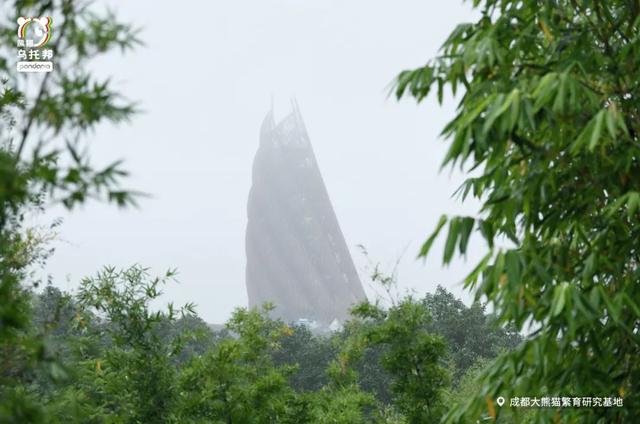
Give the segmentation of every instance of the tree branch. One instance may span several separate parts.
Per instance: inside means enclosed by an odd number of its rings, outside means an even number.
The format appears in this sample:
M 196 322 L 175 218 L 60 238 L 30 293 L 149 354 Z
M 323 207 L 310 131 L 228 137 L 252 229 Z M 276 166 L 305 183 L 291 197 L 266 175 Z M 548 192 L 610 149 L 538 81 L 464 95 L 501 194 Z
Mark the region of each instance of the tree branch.
M 28 113 L 28 119 L 26 124 L 22 131 L 21 140 L 16 153 L 16 161 L 19 161 L 20 157 L 25 146 L 32 127 L 35 120 L 35 116 L 34 112 L 37 105 L 42 99 L 46 92 L 47 83 L 53 71 L 46 73 L 43 79 L 39 90 L 32 107 Z M 73 0 L 66 0 L 62 8 L 64 19 L 59 35 L 58 41 L 54 46 L 54 51 L 58 51 L 64 39 L 66 30 L 68 26 L 69 18 L 73 13 Z

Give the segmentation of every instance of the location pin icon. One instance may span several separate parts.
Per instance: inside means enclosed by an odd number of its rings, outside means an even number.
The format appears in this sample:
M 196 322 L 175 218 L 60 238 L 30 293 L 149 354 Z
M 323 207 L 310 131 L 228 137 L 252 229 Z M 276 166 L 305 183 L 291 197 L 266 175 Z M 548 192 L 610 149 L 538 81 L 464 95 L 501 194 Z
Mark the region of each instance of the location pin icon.
M 505 398 L 501 396 L 496 399 L 497 404 L 501 407 L 503 406 L 505 402 Z

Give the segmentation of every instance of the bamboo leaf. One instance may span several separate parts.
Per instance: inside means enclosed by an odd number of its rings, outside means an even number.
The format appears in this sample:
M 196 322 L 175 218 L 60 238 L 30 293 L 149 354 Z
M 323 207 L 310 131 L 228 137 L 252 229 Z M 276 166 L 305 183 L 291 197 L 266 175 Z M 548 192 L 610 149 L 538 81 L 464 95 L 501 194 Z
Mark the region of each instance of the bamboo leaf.
M 456 244 L 460 234 L 461 220 L 457 217 L 450 221 L 449 226 L 448 232 L 443 258 L 443 263 L 448 264 L 451 260 L 453 256 L 455 250 Z
M 595 117 L 595 122 L 591 133 L 590 140 L 588 147 L 589 150 L 592 151 L 594 150 L 601 138 L 604 120 L 605 120 L 606 110 L 601 110 Z
M 446 215 L 442 215 L 437 224 L 435 229 L 421 248 L 418 257 L 421 258 L 426 258 L 435 240 L 439 234 L 441 230 L 448 220 L 448 218 Z

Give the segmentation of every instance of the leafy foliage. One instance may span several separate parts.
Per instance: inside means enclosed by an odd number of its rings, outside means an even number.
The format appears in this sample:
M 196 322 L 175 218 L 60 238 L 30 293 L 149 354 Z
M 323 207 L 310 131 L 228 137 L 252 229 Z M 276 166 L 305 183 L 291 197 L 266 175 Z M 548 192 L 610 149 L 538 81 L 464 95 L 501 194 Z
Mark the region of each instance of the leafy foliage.
M 116 47 L 127 50 L 137 44 L 136 32 L 129 26 L 97 15 L 92 7 L 84 2 L 65 0 L 41 2 L 18 0 L 0 6 L 0 148 L 0 357 L 7 362 L 0 376 L 0 422 L 48 422 L 42 403 L 36 399 L 27 383 L 43 372 L 53 380 L 64 379 L 67 374 L 56 358 L 46 334 L 32 333 L 29 323 L 31 312 L 29 288 L 30 267 L 42 262 L 50 252 L 45 249 L 47 237 L 36 237 L 33 229 L 23 227 L 25 214 L 45 208 L 51 202 L 60 202 L 70 209 L 90 198 L 98 198 L 124 206 L 133 204 L 133 193 L 120 189 L 120 182 L 126 174 L 118 161 L 99 170 L 90 163 L 83 146 L 87 136 L 101 121 L 122 122 L 135 113 L 135 106 L 112 89 L 109 81 L 97 81 L 87 70 L 91 59 Z M 16 74 L 15 28 L 16 16 L 51 16 L 55 23 L 51 46 L 54 52 L 56 64 L 54 71 L 36 79 L 33 74 Z
M 306 325 L 292 325 L 290 329 L 290 334 L 279 341 L 279 349 L 272 351 L 274 363 L 280 365 L 297 365 L 289 378 L 292 388 L 299 392 L 317 391 L 330 382 L 326 370 L 330 363 L 337 353 L 338 349 L 335 342 L 329 337 L 314 335 Z
M 291 330 L 283 324 L 269 321 L 264 311 L 249 311 L 238 309 L 226 326 L 238 337 L 224 339 L 204 355 L 195 357 L 182 374 L 180 383 L 182 404 L 180 415 L 193 422 L 248 423 L 262 423 L 281 422 L 290 412 L 289 404 L 293 397 L 293 392 L 286 381 L 291 368 L 284 366 L 278 367 L 273 364 L 269 350 L 276 347 L 281 337 Z
M 500 327 L 493 316 L 486 313 L 485 306 L 477 302 L 468 307 L 459 299 L 439 285 L 434 293 L 426 295 L 422 302 L 431 315 L 431 319 L 424 329 L 430 333 L 442 336 L 446 342 L 449 354 L 453 363 L 453 381 L 456 386 L 464 374 L 478 362 L 497 357 L 501 352 L 514 350 L 522 341 L 521 335 L 512 329 Z
M 364 303 L 356 307 L 353 312 L 356 317 L 371 320 L 372 324 L 361 327 L 360 336 L 353 343 L 353 349 L 356 353 L 366 344 L 388 346 L 388 350 L 381 356 L 381 365 L 392 377 L 390 389 L 393 395 L 394 404 L 400 412 L 404 413 L 410 423 L 428 422 L 439 418 L 442 413 L 442 389 L 448 384 L 448 375 L 443 363 L 446 351 L 446 346 L 442 338 L 429 333 L 424 329 L 430 318 L 428 310 L 421 304 L 409 297 L 386 310 L 376 305 Z
M 157 331 L 163 322 L 176 322 L 178 315 L 186 316 L 194 314 L 192 305 L 186 305 L 177 312 L 170 303 L 167 312 L 150 310 L 150 303 L 161 295 L 160 287 L 173 277 L 173 272 L 169 272 L 162 278 L 149 278 L 146 269 L 136 266 L 122 271 L 107 267 L 94 278 L 87 278 L 82 281 L 78 297 L 80 306 L 84 309 L 85 317 L 98 317 L 102 314 L 109 325 L 98 327 L 98 339 L 108 338 L 113 343 L 97 358 L 87 357 L 88 364 L 95 367 L 102 394 L 97 398 L 98 408 L 110 411 L 130 422 L 168 422 L 171 416 L 176 387 L 175 383 L 176 371 L 170 362 L 180 351 L 184 344 L 183 334 L 167 340 Z
M 45 354 L 38 367 L 18 376 L 23 385 L 5 393 L 8 405 L 22 408 L 10 412 L 24 421 L 43 420 L 50 422 L 194 422 L 361 423 L 404 423 L 438 419 L 444 412 L 442 401 L 459 401 L 458 390 L 471 390 L 466 384 L 450 393 L 443 381 L 438 385 L 433 377 L 445 376 L 447 356 L 443 352 L 442 340 L 428 333 L 430 311 L 425 300 L 417 301 L 406 298 L 388 311 L 364 304 L 359 307 L 363 312 L 341 332 L 328 335 L 312 334 L 305 326 L 291 327 L 268 317 L 269 306 L 262 310 L 237 309 L 223 331 L 213 334 L 188 307 L 177 311 L 170 305 L 163 309 L 154 309 L 163 284 L 171 281 L 172 273 L 152 279 L 144 268 L 135 266 L 121 271 L 106 267 L 94 277 L 84 279 L 77 295 L 71 296 L 49 285 L 39 294 L 29 294 L 33 318 L 28 332 L 42 338 Z M 414 365 L 427 371 L 430 378 L 413 374 Z M 424 354 L 435 347 L 439 360 Z M 441 313 L 453 303 L 440 302 Z M 438 295 L 448 299 L 452 296 L 442 289 Z M 417 361 L 413 364 L 406 362 L 407 354 Z M 25 399 L 40 403 L 34 409 Z M 10 371 L 10 364 L 5 362 L 2 370 Z M 381 398 L 380 387 L 389 399 Z M 22 397 L 19 403 L 13 395 Z
M 464 88 L 455 118 L 442 131 L 451 143 L 443 163 L 478 170 L 458 190 L 462 200 L 471 194 L 483 202 L 478 217 L 444 217 L 421 251 L 426 256 L 437 233 L 449 222 L 443 260 L 449 262 L 457 249 L 464 255 L 471 232 L 477 229 L 491 250 L 465 281 L 466 287 L 490 301 L 500 322 L 514 325 L 520 331 L 530 324 L 535 331 L 521 347 L 497 361 L 486 373 L 482 390 L 462 409 L 451 412 L 450 420 L 500 415 L 491 400 L 498 396 L 624 396 L 624 408 L 538 409 L 537 421 L 554 419 L 623 422 L 639 415 L 638 365 L 640 309 L 638 305 L 640 272 L 638 251 L 640 200 L 639 90 L 640 9 L 635 1 L 551 1 L 473 0 L 482 13 L 478 22 L 458 25 L 443 46 L 441 55 L 420 68 L 399 74 L 395 94 L 423 100 L 433 90 L 442 102 L 444 87 L 449 86 L 453 94 Z

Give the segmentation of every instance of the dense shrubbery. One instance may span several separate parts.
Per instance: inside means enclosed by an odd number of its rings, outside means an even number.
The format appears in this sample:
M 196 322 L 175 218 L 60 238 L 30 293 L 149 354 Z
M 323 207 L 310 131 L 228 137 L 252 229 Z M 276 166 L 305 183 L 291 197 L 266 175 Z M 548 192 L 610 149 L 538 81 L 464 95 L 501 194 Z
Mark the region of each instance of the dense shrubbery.
M 38 372 L 23 364 L 23 374 L 14 380 L 13 389 L 38 402 L 37 410 L 48 422 L 161 422 L 290 423 L 429 422 L 439 419 L 445 411 L 445 403 L 465 388 L 450 384 L 450 375 L 464 375 L 468 369 L 492 358 L 502 349 L 510 347 L 518 337 L 490 324 L 491 320 L 477 306 L 467 307 L 442 288 L 423 299 L 403 298 L 388 308 L 366 303 L 359 305 L 344 330 L 330 334 L 314 334 L 304 325 L 293 325 L 269 318 L 269 308 L 258 310 L 237 309 L 223 330 L 215 332 L 195 315 L 190 305 L 177 311 L 170 305 L 167 311 L 152 311 L 149 304 L 161 294 L 161 287 L 172 275 L 152 279 L 143 268 L 136 266 L 126 270 L 105 269 L 92 278 L 84 279 L 77 294 L 71 296 L 49 285 L 39 292 L 27 293 L 33 319 L 24 334 L 42 334 L 43 345 L 55 374 Z M 454 321 L 465 322 L 474 320 L 474 331 L 461 337 L 446 330 Z M 491 333 L 495 345 L 490 349 L 479 342 Z M 473 359 L 468 362 L 457 359 L 461 353 Z

